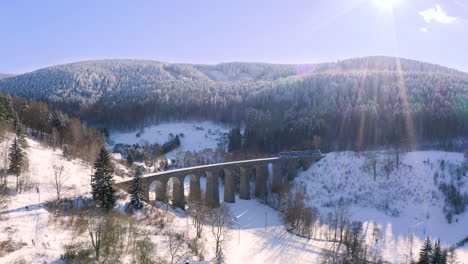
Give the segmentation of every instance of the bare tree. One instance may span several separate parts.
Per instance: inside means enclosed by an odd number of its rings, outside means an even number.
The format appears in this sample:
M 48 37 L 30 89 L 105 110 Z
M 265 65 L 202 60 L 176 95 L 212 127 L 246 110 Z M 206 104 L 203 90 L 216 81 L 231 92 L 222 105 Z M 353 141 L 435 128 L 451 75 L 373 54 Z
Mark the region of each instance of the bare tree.
M 387 180 L 389 180 L 389 176 L 392 172 L 394 169 L 394 163 L 392 159 L 390 158 L 386 158 L 383 162 L 383 169 L 386 175 Z
M 306 236 L 309 238 L 314 234 L 314 227 L 317 221 L 318 215 L 318 209 L 306 207 L 304 200 L 306 195 L 304 189 L 299 189 L 293 194 L 291 196 L 287 205 L 287 209 L 285 211 L 285 219 L 288 225 L 288 228 L 301 235 Z
M 199 192 L 197 193 L 190 193 L 190 196 L 188 200 L 188 205 L 189 209 L 188 212 L 193 219 L 193 224 L 196 230 L 196 237 L 197 239 L 201 237 L 204 225 L 206 222 L 209 215 L 210 211 L 202 197 L 204 196 L 200 190 L 192 190 L 192 192 Z
M 228 234 L 230 226 L 232 225 L 233 219 L 230 212 L 228 207 L 224 203 L 220 207 L 212 209 L 209 216 L 208 221 L 212 234 L 215 240 L 215 246 L 216 244 L 215 252 L 217 261 L 220 262 L 220 258 L 222 258 L 222 245 Z
M 195 239 L 191 239 L 188 244 L 189 249 L 193 255 L 198 256 L 199 261 L 204 261 L 205 259 L 205 240 L 203 239 L 197 238 L 193 238 Z
M 6 187 L 4 187 L 0 186 L 0 209 L 2 209 L 6 208 L 8 200 L 8 198 L 6 192 Z
M 82 220 L 84 222 L 85 228 L 90 238 L 92 247 L 93 247 L 97 263 L 116 263 L 129 248 L 130 245 L 135 245 L 135 241 L 138 233 L 134 223 L 129 216 L 121 214 L 117 212 L 108 212 L 96 208 L 92 208 L 83 215 L 84 216 Z
M 56 193 L 56 197 L 58 202 L 62 197 L 63 193 L 65 190 L 65 185 L 68 178 L 65 172 L 65 168 L 63 164 L 63 163 L 58 160 L 56 160 L 52 166 L 53 171 L 54 175 L 53 183 Z
M 106 221 L 106 216 L 102 214 L 95 214 L 91 212 L 90 213 L 86 215 L 84 220 L 85 222 L 86 229 L 90 237 L 92 246 L 94 250 L 97 263 L 100 259 L 101 248 L 102 242 L 104 236 Z
M 455 249 L 452 249 L 448 251 L 447 259 L 447 263 L 450 264 L 459 264 L 462 262 L 459 262 L 456 254 Z
M 6 189 L 7 185 L 7 176 L 8 176 L 7 172 L 8 166 L 8 151 L 9 141 L 8 139 L 1 142 L 0 149 L 0 159 L 3 164 L 3 168 L 0 168 L 0 185 L 3 185 Z
M 412 233 L 408 235 L 408 249 L 409 247 L 408 252 L 408 256 L 410 263 L 413 263 L 414 251 L 413 253 L 414 241 L 414 236 Z
M 465 149 L 464 154 L 464 166 L 468 171 L 468 149 Z
M 155 256 L 154 251 L 155 251 L 155 247 L 148 236 L 144 236 L 142 239 L 135 241 L 135 243 L 134 247 L 132 251 L 133 258 L 133 262 L 131 263 L 144 264 L 151 264 L 158 263 L 154 260 Z
M 399 145 L 397 145 L 394 149 L 395 160 L 395 164 L 397 171 L 399 170 L 400 160 L 401 153 L 401 149 Z
M 7 188 L 7 175 L 8 177 L 7 171 L 6 169 L 0 168 L 0 188 L 5 189 Z
M 372 170 L 373 174 L 374 181 L 376 181 L 377 173 L 377 161 L 378 163 L 377 156 L 377 152 L 375 151 L 370 151 L 366 153 L 367 162 L 366 160 L 366 168 L 370 170 Z
M 175 232 L 171 231 L 167 233 L 169 241 L 168 240 L 169 251 L 171 259 L 171 264 L 177 263 L 180 262 L 183 257 L 183 254 L 181 254 L 185 240 L 182 234 Z
M 340 234 L 339 243 L 343 242 L 343 240 L 345 233 L 347 226 L 348 228 L 349 222 L 349 217 L 350 213 L 349 212 L 349 208 L 345 201 L 341 200 L 337 203 L 337 204 L 334 209 L 335 217 L 336 215 L 337 227 L 337 232 L 339 229 L 339 236 Z M 336 231 L 335 233 L 335 242 L 337 238 L 336 235 Z

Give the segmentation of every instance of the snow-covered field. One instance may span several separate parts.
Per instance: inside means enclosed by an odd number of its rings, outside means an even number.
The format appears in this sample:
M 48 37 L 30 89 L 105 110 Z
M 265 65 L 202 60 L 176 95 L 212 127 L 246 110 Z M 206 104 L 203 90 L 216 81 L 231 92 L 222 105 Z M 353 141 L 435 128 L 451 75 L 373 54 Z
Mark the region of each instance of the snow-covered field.
M 182 122 L 164 123 L 152 126 L 146 127 L 140 131 L 126 132 L 110 132 L 110 138 L 109 136 L 110 145 L 114 145 L 119 143 L 132 145 L 137 143 L 141 145 L 157 143 L 161 145 L 168 141 L 173 136 L 179 135 L 181 146 L 165 155 L 168 158 L 174 158 L 177 152 L 184 151 L 200 151 L 208 148 L 215 149 L 221 144 L 223 144 L 224 136 L 230 131 L 230 127 L 218 124 L 208 121 L 201 121 L 199 122 L 189 121 Z M 137 137 L 137 133 L 139 133 L 139 137 Z
M 422 240 L 427 236 L 441 239 L 444 246 L 451 245 L 468 235 L 468 213 L 458 216 L 458 223 L 448 224 L 442 212 L 443 198 L 434 185 L 434 172 L 442 173 L 438 162 L 443 159 L 455 164 L 462 162 L 463 156 L 459 153 L 426 151 L 408 153 L 402 156 L 402 163 L 398 171 L 394 170 L 387 181 L 385 175 L 380 171 L 374 183 L 372 173 L 364 168 L 367 159 L 352 152 L 329 153 L 326 157 L 306 171 L 301 173 L 295 182 L 304 185 L 307 190 L 309 205 L 318 206 L 322 215 L 330 208 L 325 205 L 342 197 L 350 198 L 354 201 L 350 208 L 352 219 L 364 221 L 366 229 L 371 230 L 374 223 L 380 227 L 384 236 L 380 245 L 385 259 L 397 263 L 404 263 L 408 250 L 408 234 L 414 233 L 415 237 L 413 252 L 417 254 Z M 59 151 L 43 148 L 36 141 L 28 140 L 30 146 L 28 150 L 30 179 L 39 188 L 39 192 L 34 188 L 11 197 L 7 208 L 0 211 L 0 242 L 10 237 L 15 241 L 23 244 L 20 249 L 0 258 L 0 263 L 12 263 L 16 260 L 23 259 L 28 263 L 60 263 L 59 257 L 63 252 L 63 245 L 72 241 L 71 232 L 66 230 L 50 221 L 52 214 L 40 205 L 45 201 L 55 199 L 55 191 L 52 185 L 53 174 L 52 165 L 60 162 L 65 165 L 68 177 L 66 197 L 75 197 L 79 195 L 89 196 L 89 187 L 91 168 L 78 161 L 69 161 L 64 159 Z M 224 250 L 227 263 L 316 263 L 327 242 L 316 240 L 309 240 L 295 236 L 285 231 L 280 213 L 254 200 L 239 200 L 237 196 L 236 203 L 228 205 L 236 219 Z M 192 226 L 182 211 L 176 210 L 169 213 L 175 217 L 173 229 L 183 232 L 193 233 Z M 167 257 L 164 236 L 153 236 L 152 241 L 156 243 L 158 253 L 160 257 Z M 211 259 L 214 246 L 210 233 L 207 228 L 204 232 L 208 240 L 207 247 L 207 258 Z M 459 262 L 468 264 L 468 247 L 457 250 Z M 222 199 L 223 192 L 222 187 L 219 194 Z M 392 216 L 395 212 L 399 211 L 399 216 Z M 388 207 L 381 206 L 388 203 Z M 448 177 L 448 171 L 444 174 Z

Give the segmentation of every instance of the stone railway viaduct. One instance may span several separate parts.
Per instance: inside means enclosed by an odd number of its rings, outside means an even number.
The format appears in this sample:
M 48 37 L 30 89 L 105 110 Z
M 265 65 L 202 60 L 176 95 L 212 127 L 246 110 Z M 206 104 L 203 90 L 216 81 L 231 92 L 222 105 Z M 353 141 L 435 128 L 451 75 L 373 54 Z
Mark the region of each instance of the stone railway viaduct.
M 268 165 L 272 164 L 272 186 L 277 186 L 295 177 L 299 168 L 308 169 L 312 163 L 319 160 L 325 156 L 321 154 L 316 155 L 302 156 L 276 157 L 221 163 L 177 169 L 154 173 L 144 175 L 142 179 L 143 193 L 143 199 L 149 201 L 150 186 L 155 183 L 156 187 L 155 192 L 156 196 L 156 200 L 168 203 L 167 194 L 167 186 L 170 179 L 173 181 L 172 205 L 180 208 L 185 209 L 184 181 L 186 176 L 190 176 L 190 186 L 189 199 L 194 199 L 201 198 L 201 192 L 200 179 L 204 174 L 206 177 L 206 187 L 205 200 L 208 205 L 212 207 L 218 207 L 220 199 L 219 194 L 219 180 L 224 174 L 224 202 L 235 203 L 236 184 L 238 183 L 239 198 L 247 200 L 251 198 L 251 179 L 255 178 L 254 193 L 256 197 L 264 198 L 267 193 L 267 184 L 269 173 Z M 115 186 L 129 193 L 133 180 L 127 180 L 115 183 Z

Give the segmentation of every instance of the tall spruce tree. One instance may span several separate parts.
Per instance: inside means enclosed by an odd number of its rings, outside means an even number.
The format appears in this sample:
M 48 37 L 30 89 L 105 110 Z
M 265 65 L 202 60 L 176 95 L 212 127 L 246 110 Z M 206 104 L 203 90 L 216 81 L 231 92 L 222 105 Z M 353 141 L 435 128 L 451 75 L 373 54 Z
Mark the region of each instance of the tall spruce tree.
M 131 199 L 130 204 L 134 210 L 139 210 L 143 207 L 142 198 L 142 190 L 143 192 L 142 185 L 142 177 L 141 179 L 143 169 L 140 165 L 136 170 L 135 173 L 131 188 Z
M 442 252 L 441 263 L 446 264 L 447 264 L 448 260 L 448 251 L 447 249 L 443 249 Z
M 440 240 L 436 240 L 434 246 L 433 251 L 432 262 L 430 263 L 435 264 L 443 264 L 441 263 L 442 259 L 442 251 L 440 245 Z
M 432 262 L 430 263 L 435 264 L 446 264 L 447 260 L 447 251 L 442 249 L 440 245 L 440 240 L 436 240 L 435 243 L 433 251 Z
M 24 161 L 24 154 L 21 148 L 21 144 L 16 136 L 10 148 L 9 157 L 9 165 L 8 172 L 14 174 L 16 177 L 16 191 L 19 191 L 19 178 L 22 172 Z
M 228 152 L 238 151 L 241 149 L 242 145 L 242 136 L 239 128 L 233 128 L 230 133 L 229 136 Z
M 419 260 L 418 264 L 430 264 L 432 263 L 432 259 L 433 253 L 432 243 L 429 237 L 427 237 L 423 246 L 421 249 L 420 254 Z
M 16 137 L 18 138 L 18 142 L 19 142 L 22 148 L 27 148 L 28 146 L 28 144 L 25 138 L 22 125 L 19 123 L 17 123 L 16 126 Z
M 109 152 L 103 147 L 102 147 L 98 157 L 94 164 L 94 169 L 95 171 L 92 177 L 92 181 L 91 182 L 93 199 L 96 205 L 96 206 L 104 208 L 109 209 L 113 208 L 115 204 L 115 190 L 113 186 L 114 182 L 113 177 L 114 170 L 111 162 Z

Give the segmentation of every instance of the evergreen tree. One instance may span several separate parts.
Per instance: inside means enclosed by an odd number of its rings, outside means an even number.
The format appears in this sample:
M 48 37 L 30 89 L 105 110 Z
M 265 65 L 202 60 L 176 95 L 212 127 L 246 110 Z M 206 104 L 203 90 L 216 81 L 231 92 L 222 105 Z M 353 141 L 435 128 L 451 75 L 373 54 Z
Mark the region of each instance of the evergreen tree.
M 446 264 L 447 264 L 448 258 L 448 251 L 447 249 L 443 249 L 442 252 L 441 263 Z
M 110 156 L 107 150 L 103 147 L 102 147 L 98 157 L 94 164 L 95 173 L 93 174 L 91 183 L 93 199 L 97 206 L 109 209 L 113 208 L 115 204 L 115 197 L 114 195 L 115 191 L 113 185 L 114 182 L 113 177 L 114 170 L 110 160 Z
M 139 210 L 143 207 L 142 198 L 142 190 L 143 192 L 142 183 L 142 177 L 141 179 L 143 167 L 139 166 L 136 170 L 131 188 L 131 199 L 130 203 L 133 209 L 138 210 Z
M 179 135 L 176 135 L 174 142 L 175 148 L 179 147 L 181 144 L 180 140 Z
M 11 98 L 10 96 L 4 95 L 0 95 L 0 122 L 4 122 L 3 121 L 10 123 L 12 122 L 14 124 L 16 119 L 15 118 L 16 116 L 12 105 Z
M 436 240 L 434 246 L 433 251 L 432 262 L 430 263 L 435 264 L 445 264 L 443 261 L 443 254 L 442 250 L 440 246 L 440 240 Z
M 162 147 L 163 151 L 164 154 L 169 152 L 177 148 L 181 145 L 180 139 L 178 135 L 176 135 L 176 137 L 169 140 L 168 142 L 164 143 Z
M 242 145 L 242 136 L 239 128 L 233 128 L 230 133 L 229 136 L 229 140 L 228 151 L 231 152 L 240 150 Z
M 24 154 L 18 139 L 16 138 L 15 138 L 12 145 L 11 144 L 9 155 L 9 165 L 8 172 L 14 174 L 16 177 L 16 191 L 19 191 L 19 178 L 22 172 L 23 167 L 24 163 Z
M 24 135 L 23 129 L 21 124 L 17 123 L 16 126 L 16 137 L 18 138 L 18 142 L 19 142 L 22 148 L 27 148 L 28 146 L 27 142 Z
M 129 151 L 127 155 L 127 163 L 130 167 L 134 162 L 134 158 L 133 151 Z
M 432 247 L 432 243 L 429 237 L 428 236 L 420 252 L 420 255 L 418 264 L 431 264 L 432 258 L 432 254 L 433 250 Z

